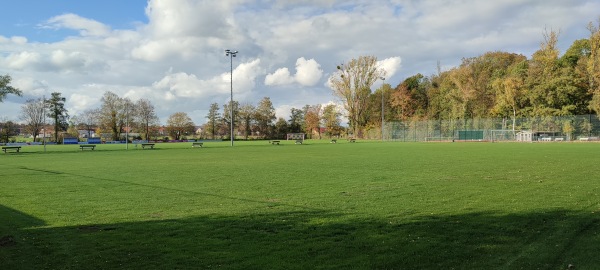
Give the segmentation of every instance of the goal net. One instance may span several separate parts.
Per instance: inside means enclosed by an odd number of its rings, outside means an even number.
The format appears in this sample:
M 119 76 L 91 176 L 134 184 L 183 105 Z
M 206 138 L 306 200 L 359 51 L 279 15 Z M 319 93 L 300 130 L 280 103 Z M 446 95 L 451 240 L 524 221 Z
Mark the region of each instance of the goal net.
M 490 136 L 491 141 L 515 141 L 516 139 L 515 135 L 515 131 L 511 130 L 490 130 Z
M 287 140 L 302 140 L 302 142 L 305 138 L 305 134 L 303 133 L 288 133 L 287 136 Z

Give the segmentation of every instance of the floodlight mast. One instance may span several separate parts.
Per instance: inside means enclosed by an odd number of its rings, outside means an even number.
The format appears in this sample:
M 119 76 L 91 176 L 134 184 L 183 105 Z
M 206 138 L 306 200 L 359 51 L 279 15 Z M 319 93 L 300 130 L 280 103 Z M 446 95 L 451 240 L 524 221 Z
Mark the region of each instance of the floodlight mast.
M 384 140 L 384 100 L 385 82 L 385 77 L 380 77 L 380 78 L 383 82 L 381 90 L 381 122 L 382 120 L 381 127 L 381 137 L 382 143 Z
M 232 58 L 237 56 L 238 51 L 233 51 L 229 49 L 225 49 L 225 55 L 230 57 L 230 119 L 230 128 L 231 146 L 235 145 L 234 144 L 234 119 L 233 100 L 233 79 Z

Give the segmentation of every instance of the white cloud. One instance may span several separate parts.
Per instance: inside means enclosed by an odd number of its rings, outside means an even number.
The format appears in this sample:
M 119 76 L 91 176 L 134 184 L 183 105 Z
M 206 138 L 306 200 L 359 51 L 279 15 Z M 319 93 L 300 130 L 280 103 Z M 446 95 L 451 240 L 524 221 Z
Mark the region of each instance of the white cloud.
M 108 26 L 94 20 L 89 19 L 78 16 L 78 15 L 69 13 L 57 16 L 50 19 L 43 25 L 40 26 L 44 28 L 57 29 L 66 28 L 68 29 L 79 30 L 80 35 L 85 36 L 106 36 L 110 34 L 111 30 Z
M 265 80 L 265 84 L 272 86 L 283 85 L 287 85 L 297 83 L 303 86 L 314 86 L 319 82 L 323 75 L 323 71 L 320 65 L 313 59 L 306 60 L 303 56 L 296 61 L 296 74 L 292 76 L 287 68 L 281 68 L 277 70 L 273 73 L 266 76 Z
M 23 52 L 12 54 L 8 56 L 5 60 L 7 66 L 14 69 L 21 70 L 28 67 L 35 66 L 40 63 L 41 59 L 41 55 L 39 53 L 35 52 L 23 51 Z
M 231 73 L 227 72 L 211 78 L 205 79 L 201 79 L 192 74 L 180 73 L 168 74 L 158 81 L 152 84 L 152 88 L 156 90 L 170 92 L 172 97 L 192 98 L 203 98 L 218 95 L 229 94 L 231 90 Z M 259 58 L 250 62 L 240 64 L 233 72 L 233 94 L 244 94 L 252 90 L 255 85 L 256 78 L 264 73 L 261 68 Z
M 291 84 L 295 82 L 295 78 L 291 76 L 290 72 L 289 72 L 288 68 L 281 68 L 272 73 L 273 74 L 268 74 L 265 79 L 265 84 L 268 85 L 274 86 L 279 85 L 286 85 Z
M 49 88 L 47 82 L 41 81 L 31 78 L 20 78 L 12 82 L 13 86 L 21 90 L 26 96 L 30 96 L 41 97 L 47 93 Z
M 377 65 L 384 70 L 385 70 L 385 76 L 384 76 L 386 79 L 394 76 L 398 70 L 401 66 L 401 58 L 399 57 L 391 57 L 377 62 Z
M 97 98 L 88 96 L 88 95 L 77 93 L 75 93 L 70 96 L 68 100 L 70 105 L 71 110 L 70 111 L 70 115 L 78 115 L 91 108 L 93 108 L 99 103 Z
M 85 66 L 85 60 L 83 56 L 80 52 L 72 52 L 68 53 L 62 50 L 57 50 L 52 52 L 50 59 L 51 63 L 58 67 L 66 69 L 76 69 Z
M 234 58 L 233 87 L 235 100 L 256 104 L 262 97 L 269 96 L 280 114 L 287 115 L 290 108 L 324 103 L 334 98 L 325 81 L 339 64 L 364 55 L 373 55 L 381 59 L 378 64 L 387 71 L 385 82 L 394 85 L 417 73 L 428 74 L 435 72 L 437 61 L 447 68 L 458 65 L 463 57 L 470 57 L 497 50 L 521 53 L 529 57 L 539 46 L 544 28 L 560 29 L 559 46 L 563 53 L 574 40 L 588 37 L 587 22 L 597 21 L 600 2 L 596 0 L 567 1 L 557 0 L 540 1 L 526 0 L 487 1 L 467 0 L 454 2 L 431 0 L 416 1 L 314 0 L 273 0 L 269 1 L 245 0 L 203 1 L 189 0 L 148 0 L 146 5 L 138 8 L 147 15 L 147 23 L 136 21 L 129 29 L 119 29 L 109 21 L 99 21 L 92 12 L 87 19 L 81 16 L 76 7 L 50 18 L 37 18 L 31 25 L 43 21 L 41 27 L 28 34 L 22 25 L 18 28 L 8 24 L 0 30 L 0 74 L 11 74 L 15 85 L 23 89 L 26 97 L 10 96 L 0 108 L 0 115 L 16 119 L 14 112 L 7 109 L 13 104 L 57 90 L 68 98 L 67 108 L 78 112 L 87 107 L 99 106 L 99 99 L 106 90 L 135 99 L 150 98 L 162 120 L 177 111 L 193 112 L 195 123 L 204 123 L 203 113 L 214 101 L 221 105 L 229 101 L 230 81 L 230 59 L 223 54 L 224 49 L 240 50 L 238 57 Z M 52 41 L 38 41 L 40 32 L 52 36 Z M 80 35 L 59 36 L 71 32 L 61 30 L 75 30 Z M 281 87 L 290 87 L 295 91 L 281 91 Z
M 307 60 L 302 57 L 297 60 L 296 64 L 296 68 L 297 72 L 295 78 L 297 82 L 304 86 L 313 86 L 317 84 L 321 78 L 323 74 L 323 70 L 322 70 L 320 65 L 313 59 Z

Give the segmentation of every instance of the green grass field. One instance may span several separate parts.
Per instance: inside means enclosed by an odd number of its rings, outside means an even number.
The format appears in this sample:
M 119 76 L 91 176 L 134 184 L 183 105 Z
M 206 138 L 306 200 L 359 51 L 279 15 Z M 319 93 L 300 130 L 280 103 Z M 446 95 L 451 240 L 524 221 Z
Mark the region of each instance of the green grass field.
M 570 263 L 578 269 L 597 269 L 600 265 L 600 143 L 420 143 L 364 142 L 331 144 L 324 140 L 298 145 L 285 141 L 277 147 L 264 142 L 237 142 L 233 148 L 226 142 L 207 142 L 202 149 L 193 149 L 190 143 L 158 144 L 154 150 L 125 149 L 125 145 L 100 145 L 94 150 L 80 151 L 77 146 L 49 146 L 44 154 L 42 146 L 24 146 L 21 153 L 0 153 L 0 269 L 391 269 L 566 269 Z

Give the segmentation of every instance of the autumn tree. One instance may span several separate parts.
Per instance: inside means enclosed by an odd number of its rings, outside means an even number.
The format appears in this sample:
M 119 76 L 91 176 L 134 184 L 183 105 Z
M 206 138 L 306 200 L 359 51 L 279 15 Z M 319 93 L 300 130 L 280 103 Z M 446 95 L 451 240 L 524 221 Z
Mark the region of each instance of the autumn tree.
M 167 123 L 167 130 L 169 134 L 172 138 L 176 140 L 180 140 L 183 136 L 194 132 L 195 128 L 195 125 L 191 119 L 186 113 L 182 112 L 178 112 L 173 114 L 168 118 Z
M 60 92 L 53 92 L 49 100 L 46 100 L 46 105 L 48 109 L 47 112 L 48 117 L 53 120 L 54 126 L 54 141 L 58 143 L 58 136 L 60 132 L 66 131 L 69 126 L 68 119 L 69 115 L 67 110 L 65 107 L 66 98 L 62 97 Z
M 316 104 L 318 105 L 313 105 L 308 107 L 306 111 L 304 120 L 305 122 L 305 130 L 308 135 L 312 138 L 312 134 L 316 131 L 319 137 L 320 140 L 321 138 L 321 126 L 322 108 L 321 104 Z
M 335 104 L 327 104 L 323 109 L 322 118 L 323 124 L 326 129 L 326 133 L 330 138 L 333 136 L 339 136 L 342 130 L 340 117 L 342 116 L 341 112 L 340 112 Z
M 39 99 L 28 99 L 22 107 L 21 116 L 21 120 L 25 121 L 25 130 L 33 136 L 33 140 L 35 141 L 44 126 L 45 116 L 45 109 L 46 107 L 42 99 L 38 98 Z
M 371 86 L 378 80 L 385 75 L 385 71 L 377 65 L 377 58 L 373 56 L 362 56 L 357 59 L 353 59 L 348 63 L 337 66 L 337 71 L 330 79 L 330 84 L 335 95 L 341 99 L 348 114 L 348 117 L 355 136 L 362 137 L 362 130 L 368 122 L 369 117 L 368 104 L 368 100 L 371 93 Z
M 505 77 L 497 78 L 492 82 L 492 87 L 495 91 L 495 102 L 491 112 L 495 116 L 505 117 L 510 116 L 512 120 L 512 130 L 515 131 L 517 115 L 518 111 L 522 109 L 526 91 L 525 86 L 525 80 L 527 73 L 527 61 L 522 61 L 522 62 L 514 64 L 508 71 Z
M 390 96 L 392 106 L 400 112 L 401 119 L 408 119 L 414 117 L 422 117 L 426 114 L 429 104 L 429 99 L 427 95 L 427 89 L 429 85 L 429 81 L 426 77 L 419 73 L 406 79 L 400 84 L 396 88 Z
M 10 85 L 12 78 L 8 75 L 0 75 L 0 101 L 1 103 L 5 99 L 8 94 L 13 94 L 18 96 L 22 96 L 22 91 Z
M 531 117 L 532 116 L 569 115 L 577 111 L 577 107 L 573 101 L 573 95 L 577 95 L 578 90 L 573 81 L 571 70 L 561 68 L 559 58 L 559 51 L 557 47 L 558 37 L 558 32 L 554 31 L 544 33 L 544 41 L 541 42 L 540 49 L 533 54 L 532 58 L 529 62 L 529 68 L 526 83 L 526 87 L 530 90 L 527 92 L 528 104 L 527 109 Z
M 384 83 L 377 89 L 371 94 L 369 102 L 369 107 L 372 112 L 367 126 L 370 128 L 380 128 L 382 123 L 382 114 L 383 116 L 383 121 L 386 122 L 393 120 L 395 120 L 391 103 L 392 91 L 390 84 Z
M 590 50 L 589 53 L 589 57 L 587 61 L 587 69 L 589 85 L 589 92 L 593 95 L 589 105 L 590 109 L 594 110 L 598 114 L 600 114 L 600 18 L 598 21 L 599 25 L 595 26 L 591 21 L 587 27 L 590 32 L 589 45 Z

